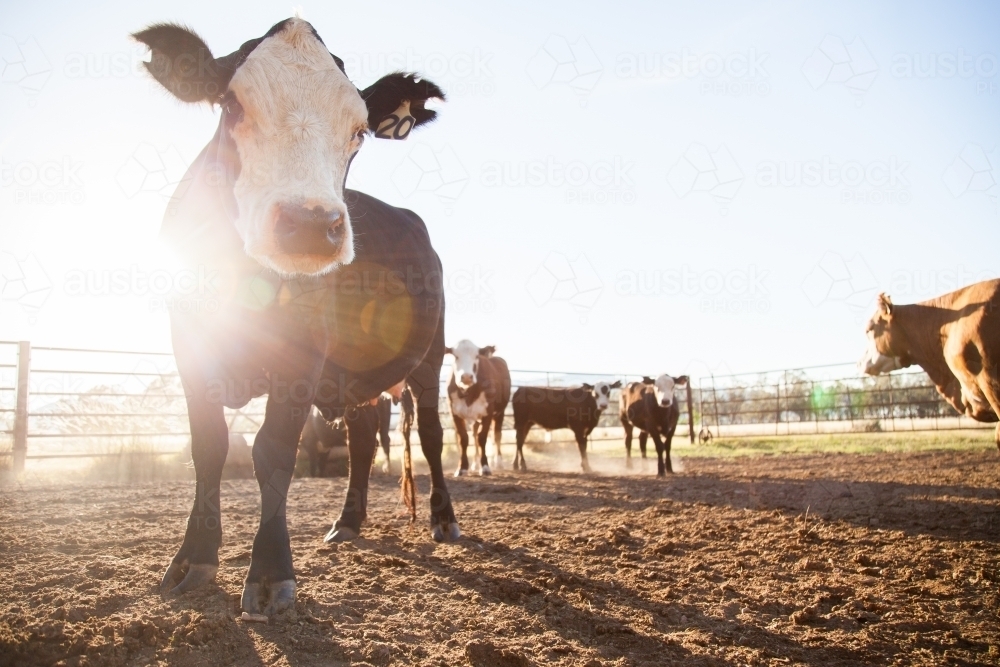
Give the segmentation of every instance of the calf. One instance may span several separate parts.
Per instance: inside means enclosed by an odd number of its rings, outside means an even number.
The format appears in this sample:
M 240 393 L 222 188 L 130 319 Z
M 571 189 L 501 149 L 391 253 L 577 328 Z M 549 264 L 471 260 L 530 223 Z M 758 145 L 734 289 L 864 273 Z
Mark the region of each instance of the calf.
M 455 476 L 463 476 L 469 472 L 467 422 L 472 422 L 479 461 L 480 475 L 491 475 L 486 452 L 486 444 L 491 422 L 494 427 L 494 442 L 496 450 L 496 464 L 498 468 L 502 466 L 500 443 L 504 414 L 510 398 L 511 380 L 507 364 L 502 358 L 494 356 L 495 346 L 480 348 L 468 340 L 462 340 L 454 348 L 447 348 L 446 352 L 453 355 L 454 363 L 448 389 L 449 403 L 457 434 L 460 441 L 461 459 Z
M 183 541 L 161 581 L 162 592 L 183 593 L 215 580 L 222 540 L 220 478 L 229 440 L 224 408 L 240 408 L 257 396 L 268 394 L 264 420 L 251 450 L 261 497 L 261 516 L 243 589 L 242 606 L 247 613 L 275 613 L 294 605 L 295 578 L 286 517 L 286 497 L 292 476 L 300 433 L 314 405 L 327 420 L 346 418 L 350 474 L 343 510 L 325 539 L 338 542 L 356 537 L 366 516 L 369 475 L 376 448 L 377 408 L 370 401 L 405 380 L 414 395 L 418 433 L 431 472 L 430 525 L 434 540 L 455 539 L 460 533 L 441 468 L 442 430 L 438 413 L 440 371 L 444 353 L 444 295 L 439 288 L 442 268 L 423 221 L 413 213 L 345 188 L 349 167 L 367 136 L 398 140 L 436 116 L 424 103 L 445 97 L 437 86 L 412 74 L 390 74 L 364 89 L 357 89 L 311 25 L 297 17 L 280 22 L 230 55 L 216 58 L 200 37 L 180 25 L 158 24 L 133 35 L 152 52 L 147 68 L 156 80 L 182 102 L 218 105 L 222 112 L 215 134 L 181 179 L 163 219 L 161 237 L 187 269 L 213 277 L 207 295 L 217 307 L 210 310 L 184 309 L 170 312 L 173 350 L 186 395 L 196 479 L 194 498 Z
M 664 373 L 655 379 L 645 376 L 641 382 L 630 382 L 620 396 L 620 419 L 625 431 L 626 465 L 631 468 L 631 447 L 633 428 L 640 428 L 639 445 L 642 458 L 646 459 L 647 436 L 652 436 L 656 447 L 658 462 L 658 476 L 665 476 L 666 472 L 673 473 L 670 457 L 671 443 L 679 420 L 680 408 L 675 392 L 685 390 L 688 383 L 688 376 L 673 377 Z
M 621 382 L 608 383 L 603 381 L 592 385 L 588 384 L 573 388 L 521 387 L 513 394 L 513 406 L 517 449 L 513 468 L 523 471 L 527 470 L 523 449 L 527 434 L 533 424 L 550 431 L 565 428 L 573 431 L 580 453 L 583 472 L 591 472 L 587 457 L 587 439 L 598 423 L 601 413 L 609 404 L 611 389 L 621 387 Z

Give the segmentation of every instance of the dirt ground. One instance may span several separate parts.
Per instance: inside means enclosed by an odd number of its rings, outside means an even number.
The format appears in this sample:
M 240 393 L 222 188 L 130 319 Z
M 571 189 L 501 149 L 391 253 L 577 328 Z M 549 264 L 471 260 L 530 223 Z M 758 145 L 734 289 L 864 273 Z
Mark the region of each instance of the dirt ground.
M 584 476 L 577 473 L 497 471 L 493 477 L 449 480 L 465 537 L 455 544 L 436 545 L 424 529 L 410 529 L 398 503 L 397 478 L 375 474 L 365 535 L 352 544 L 325 546 L 321 540 L 343 499 L 343 479 L 296 479 L 291 487 L 288 512 L 300 592 L 296 609 L 266 624 L 243 623 L 236 614 L 260 501 L 254 480 L 229 480 L 223 486 L 225 540 L 216 587 L 164 601 L 156 594 L 159 578 L 179 543 L 193 490 L 189 481 L 118 485 L 93 482 L 8 484 L 0 495 L 0 665 L 474 665 L 717 665 L 1000 664 L 1000 458 L 994 448 L 972 450 L 864 455 L 819 454 L 684 460 L 684 472 L 664 481 L 646 473 Z M 417 483 L 426 495 L 428 479 L 422 474 Z

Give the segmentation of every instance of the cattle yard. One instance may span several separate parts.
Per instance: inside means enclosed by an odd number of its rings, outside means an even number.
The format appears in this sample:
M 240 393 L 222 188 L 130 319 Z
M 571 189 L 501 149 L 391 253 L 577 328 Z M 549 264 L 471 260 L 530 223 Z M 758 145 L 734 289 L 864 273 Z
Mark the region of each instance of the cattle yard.
M 28 393 L 17 393 L 18 361 L 8 344 L 0 375 L 4 429 L 12 436 L 17 408 L 28 414 L 26 471 L 0 489 L 1 560 L 8 575 L 0 585 L 0 665 L 290 664 L 295 665 L 656 665 L 680 662 L 711 665 L 996 664 L 1000 659 L 1000 493 L 992 431 L 932 410 L 917 373 L 888 387 L 870 386 L 871 402 L 861 404 L 864 380 L 839 377 L 838 367 L 807 371 L 711 378 L 693 389 L 694 423 L 714 436 L 706 442 L 689 442 L 686 411 L 673 446 L 675 476 L 656 479 L 655 451 L 626 468 L 615 399 L 590 440 L 591 474 L 581 478 L 579 455 L 570 433 L 534 431 L 526 447 L 529 472 L 512 472 L 513 431 L 504 430 L 506 465 L 485 478 L 474 475 L 449 481 L 465 537 L 456 543 L 435 544 L 426 536 L 428 469 L 416 456 L 420 527 L 411 527 L 399 498 L 397 476 L 373 472 L 368 521 L 360 540 L 340 545 L 321 542 L 345 494 L 346 479 L 296 478 L 287 505 L 300 593 L 294 609 L 262 625 L 240 619 L 239 596 L 257 523 L 258 492 L 249 460 L 232 448 L 221 500 L 226 534 L 217 585 L 175 598 L 160 599 L 157 586 L 165 561 L 182 534 L 191 495 L 183 403 L 171 356 L 41 348 L 33 351 Z M 560 386 L 597 380 L 599 376 L 514 372 L 515 382 Z M 260 419 L 258 406 L 227 413 L 232 431 L 252 435 Z M 458 466 L 457 447 L 445 450 L 446 472 Z M 402 456 L 393 445 L 394 473 Z
M 454 544 L 434 544 L 404 517 L 395 476 L 373 475 L 368 523 L 360 540 L 329 546 L 321 541 L 345 492 L 345 479 L 295 479 L 290 490 L 288 516 L 300 593 L 294 609 L 262 625 L 239 621 L 239 596 L 258 519 L 258 486 L 248 478 L 223 482 L 222 520 L 226 533 L 217 585 L 163 601 L 156 590 L 165 560 L 182 535 L 191 496 L 190 482 L 57 483 L 34 477 L 0 491 L 3 579 L 0 583 L 0 665 L 360 665 L 719 665 L 996 664 L 1000 659 L 1000 543 L 1000 477 L 990 436 L 980 432 L 948 449 L 868 454 L 819 453 L 756 457 L 682 457 L 683 472 L 664 481 L 652 469 L 587 476 L 550 470 L 543 461 L 526 474 L 498 470 L 491 478 L 467 477 L 450 482 L 465 537 Z M 426 517 L 427 477 L 418 469 L 421 519 Z

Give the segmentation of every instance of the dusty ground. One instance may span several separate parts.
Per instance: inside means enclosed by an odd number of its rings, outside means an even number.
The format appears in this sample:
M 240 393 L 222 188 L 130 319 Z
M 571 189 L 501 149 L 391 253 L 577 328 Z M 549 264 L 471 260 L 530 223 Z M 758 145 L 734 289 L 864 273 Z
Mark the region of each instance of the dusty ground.
M 994 448 L 967 451 L 684 460 L 684 472 L 664 482 L 647 475 L 607 476 L 536 472 L 450 481 L 465 537 L 453 545 L 434 545 L 424 530 L 412 531 L 398 510 L 396 479 L 374 476 L 370 523 L 357 543 L 327 547 L 320 541 L 343 498 L 344 480 L 294 480 L 288 511 L 299 582 L 297 610 L 262 626 L 233 620 L 257 520 L 258 490 L 250 479 L 223 482 L 225 542 L 217 587 L 164 602 L 155 594 L 159 576 L 179 543 L 193 488 L 186 481 L 114 486 L 97 482 L 8 486 L 0 491 L 0 660 L 1 665 L 390 665 L 658 665 L 680 663 L 717 665 L 1000 664 L 1000 459 Z

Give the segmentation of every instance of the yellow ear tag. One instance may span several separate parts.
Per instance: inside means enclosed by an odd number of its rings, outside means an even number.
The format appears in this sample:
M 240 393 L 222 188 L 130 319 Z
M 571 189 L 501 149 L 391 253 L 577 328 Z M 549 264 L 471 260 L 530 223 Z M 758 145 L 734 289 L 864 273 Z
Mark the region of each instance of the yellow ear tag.
M 394 113 L 387 116 L 380 122 L 375 132 L 375 137 L 385 139 L 404 140 L 407 138 L 415 123 L 415 119 L 410 113 L 410 100 L 404 100 L 401 105 Z

